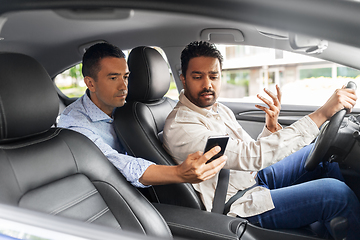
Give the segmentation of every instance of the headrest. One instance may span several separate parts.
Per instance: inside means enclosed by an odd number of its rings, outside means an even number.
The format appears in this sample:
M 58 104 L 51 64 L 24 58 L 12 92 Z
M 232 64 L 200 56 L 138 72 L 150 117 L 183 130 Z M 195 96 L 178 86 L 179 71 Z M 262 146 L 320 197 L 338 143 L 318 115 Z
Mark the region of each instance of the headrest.
M 0 53 L 0 142 L 6 142 L 38 134 L 47 130 L 54 124 L 58 113 L 59 101 L 55 88 L 51 79 L 44 68 L 34 59 L 25 55 L 14 53 Z
M 128 87 L 129 93 L 128 91 L 127 101 L 137 101 L 144 102 L 157 100 L 162 98 L 167 92 L 169 88 L 170 84 L 170 75 L 167 63 L 166 62 L 158 51 L 152 48 L 144 46 L 133 48 L 130 53 L 128 59 L 128 65 L 130 73 Z

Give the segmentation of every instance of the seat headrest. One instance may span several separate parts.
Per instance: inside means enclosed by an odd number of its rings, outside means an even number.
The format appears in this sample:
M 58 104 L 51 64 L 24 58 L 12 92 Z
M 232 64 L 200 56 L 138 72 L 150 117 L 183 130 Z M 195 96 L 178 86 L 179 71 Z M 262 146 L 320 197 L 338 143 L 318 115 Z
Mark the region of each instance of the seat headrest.
M 167 63 L 166 62 L 158 51 L 150 47 L 141 46 L 133 49 L 130 53 L 128 59 L 128 65 L 130 72 L 128 87 L 129 93 L 128 91 L 127 101 L 137 101 L 144 102 L 157 100 L 162 98 L 167 92 L 169 88 L 170 84 L 170 75 Z
M 41 133 L 51 128 L 55 121 L 58 114 L 59 102 L 58 96 L 52 81 L 47 72 L 35 59 L 25 55 L 14 53 L 0 53 L 0 142 L 7 142 Z

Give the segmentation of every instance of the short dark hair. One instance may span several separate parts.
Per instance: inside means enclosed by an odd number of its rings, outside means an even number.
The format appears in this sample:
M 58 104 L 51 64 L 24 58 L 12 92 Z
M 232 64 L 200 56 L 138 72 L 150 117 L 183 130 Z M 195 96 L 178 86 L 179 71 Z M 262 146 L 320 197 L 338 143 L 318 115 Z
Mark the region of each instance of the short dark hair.
M 98 43 L 93 45 L 89 48 L 87 50 L 83 56 L 82 63 L 83 64 L 82 69 L 82 73 L 84 77 L 88 76 L 92 78 L 96 81 L 97 79 L 97 75 L 100 70 L 100 63 L 99 65 L 100 60 L 107 57 L 124 58 L 125 58 L 125 54 L 117 47 L 109 43 Z
M 181 67 L 182 73 L 186 78 L 186 72 L 188 68 L 189 61 L 193 58 L 198 57 L 211 57 L 216 58 L 219 60 L 220 64 L 220 68 L 222 69 L 223 57 L 220 52 L 216 47 L 214 44 L 204 41 L 194 41 L 187 45 L 183 50 L 181 54 Z

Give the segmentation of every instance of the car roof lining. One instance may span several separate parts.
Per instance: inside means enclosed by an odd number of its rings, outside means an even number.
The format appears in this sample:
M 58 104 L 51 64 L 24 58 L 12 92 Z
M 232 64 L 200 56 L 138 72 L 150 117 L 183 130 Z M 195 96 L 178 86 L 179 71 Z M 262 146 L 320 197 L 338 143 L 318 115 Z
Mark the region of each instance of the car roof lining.
M 194 9 L 184 9 L 187 3 L 183 1 L 175 1 L 157 8 L 162 11 L 140 10 L 144 8 L 157 9 L 153 6 L 149 7 L 146 3 L 138 9 L 125 8 L 117 11 L 129 12 L 128 17 L 115 17 L 105 20 L 100 17 L 109 10 L 105 8 L 91 8 L 85 12 L 83 19 L 73 19 L 59 15 L 59 11 L 71 12 L 75 10 L 59 10 L 55 0 L 53 4 L 45 5 L 43 1 L 43 5 L 38 6 L 34 3 L 30 8 L 36 10 L 27 10 L 4 13 L 1 17 L 3 23 L 0 34 L 5 39 L 0 42 L 0 51 L 9 51 L 20 52 L 32 56 L 42 63 L 49 73 L 53 77 L 61 71 L 81 61 L 82 53 L 78 48 L 82 45 L 94 41 L 107 41 L 116 45 L 123 49 L 130 49 L 139 45 L 158 46 L 164 49 L 166 53 L 183 46 L 194 40 L 200 40 L 202 30 L 210 28 L 232 28 L 241 31 L 244 35 L 244 41 L 239 44 L 276 48 L 291 51 L 291 47 L 286 39 L 271 38 L 260 33 L 258 29 L 269 28 L 269 26 L 257 24 L 267 17 L 256 14 L 259 20 L 255 20 L 250 16 L 232 16 L 222 19 L 216 18 L 223 15 L 223 13 L 213 13 L 214 17 L 209 17 L 210 13 L 205 14 L 203 10 L 199 11 L 199 15 L 189 14 L 199 8 L 202 1 L 195 1 Z M 337 62 L 344 65 L 360 69 L 360 50 L 356 47 L 347 46 L 339 43 L 329 42 L 329 48 L 321 54 L 315 56 L 323 59 Z M 261 0 L 255 0 L 252 4 L 248 1 L 243 1 L 237 5 L 244 7 L 238 10 L 240 15 L 244 13 L 246 6 L 250 12 L 257 9 L 261 14 L 267 6 L 270 13 L 285 11 L 289 14 L 294 10 L 288 9 L 288 3 L 280 7 L 275 6 L 285 1 L 273 0 L 274 6 L 269 6 Z M 110 1 L 103 1 L 103 6 L 136 6 L 140 1 L 133 1 L 134 3 L 121 3 Z M 355 20 L 343 19 L 336 27 L 336 34 L 343 24 L 350 23 Z M 281 28 L 285 29 L 289 27 L 280 24 L 275 27 L 270 25 L 270 31 L 275 28 L 274 35 Z M 294 24 L 294 29 L 299 29 L 306 25 L 306 21 Z M 63 1 L 70 6 L 82 6 L 80 1 L 73 1 L 70 5 L 68 1 Z M 171 56 L 169 60 L 172 65 L 180 61 Z M 325 13 L 320 9 L 316 14 L 324 17 Z M 337 4 L 332 2 L 328 5 L 329 10 Z M 290 0 L 292 4 L 303 5 L 296 1 Z M 169 13 L 163 12 L 166 8 L 174 11 Z M 55 10 L 43 9 L 52 5 Z M 208 1 L 209 6 L 205 7 L 207 9 L 211 8 L 212 1 Z M 276 21 L 276 17 L 267 20 L 269 22 Z M 10 6 L 1 6 L 0 11 L 5 9 Z M 229 1 L 225 1 L 227 5 L 226 10 L 230 7 Z M 310 12 L 308 17 L 312 18 L 315 14 Z M 177 3 L 180 7 L 175 11 L 174 9 Z M 351 4 L 345 3 L 347 10 Z M 247 23 L 252 20 L 256 25 Z M 308 10 L 305 6 L 300 11 Z M 88 20 L 94 15 L 95 20 Z M 307 28 L 307 33 L 314 30 Z M 351 49 L 348 54 L 344 49 Z M 61 53 L 62 59 L 56 58 Z M 238 23 L 237 19 L 244 19 Z M 349 31 L 352 26 L 344 30 Z M 178 13 L 182 10 L 186 13 Z M 235 11 L 229 11 L 229 15 Z M 320 1 L 311 0 L 316 3 Z M 317 34 L 322 35 L 323 31 Z M 161 1 L 151 1 L 156 3 Z M 353 39 L 353 34 L 349 40 Z

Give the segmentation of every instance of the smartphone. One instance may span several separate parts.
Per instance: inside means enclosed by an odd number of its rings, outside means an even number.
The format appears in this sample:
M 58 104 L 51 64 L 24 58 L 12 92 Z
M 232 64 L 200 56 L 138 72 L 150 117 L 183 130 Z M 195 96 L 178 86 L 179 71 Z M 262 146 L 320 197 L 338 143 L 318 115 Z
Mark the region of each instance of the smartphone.
M 205 153 L 211 149 L 216 146 L 220 146 L 221 148 L 220 152 L 207 161 L 206 164 L 216 159 L 224 154 L 229 138 L 229 136 L 210 136 L 207 141 L 207 143 L 204 152 Z

